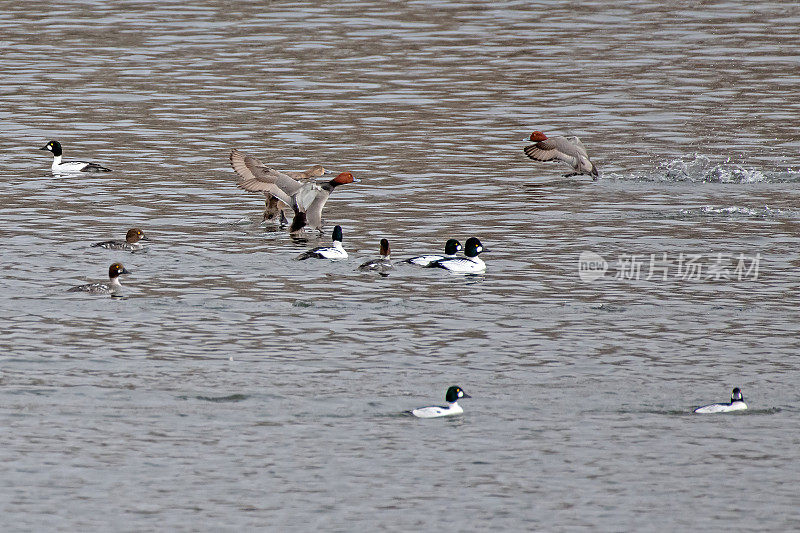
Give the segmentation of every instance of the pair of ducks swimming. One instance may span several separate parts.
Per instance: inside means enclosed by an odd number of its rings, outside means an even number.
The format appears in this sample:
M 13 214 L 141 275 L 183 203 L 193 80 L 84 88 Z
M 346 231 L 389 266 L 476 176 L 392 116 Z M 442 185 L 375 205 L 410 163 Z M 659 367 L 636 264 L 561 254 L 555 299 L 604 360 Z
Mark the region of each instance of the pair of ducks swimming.
M 410 412 L 420 418 L 435 418 L 463 414 L 463 409 L 458 404 L 458 400 L 464 398 L 471 398 L 459 386 L 450 386 L 446 393 L 447 406 L 431 406 L 415 409 Z M 728 412 L 738 411 L 747 409 L 740 389 L 737 387 L 732 390 L 731 401 L 728 403 L 721 403 L 711 404 L 697 408 L 692 412 L 700 414 Z
M 68 289 L 68 292 L 85 292 L 97 294 L 117 294 L 122 288 L 119 278 L 119 276 L 132 273 L 124 267 L 122 263 L 116 262 L 109 267 L 109 283 L 92 283 L 81 285 Z M 94 243 L 91 247 L 100 247 L 115 250 L 122 250 L 134 252 L 142 250 L 143 246 L 141 242 L 150 240 L 140 228 L 130 228 L 127 233 L 125 240 L 111 240 Z
M 477 256 L 482 252 L 489 250 L 484 249 L 479 239 L 472 237 L 465 242 L 464 257 L 457 257 L 456 253 L 463 248 L 457 239 L 449 239 L 445 246 L 445 255 L 431 254 L 413 257 L 402 262 L 430 268 L 441 268 L 454 273 L 465 274 L 477 274 L 485 272 L 486 267 L 484 261 Z M 313 258 L 336 260 L 345 259 L 349 256 L 342 246 L 342 228 L 337 225 L 333 230 L 331 246 L 318 247 L 303 253 L 297 257 L 298 261 Z M 380 242 L 380 258 L 368 261 L 359 266 L 358 270 L 366 272 L 376 272 L 386 276 L 394 267 L 390 259 L 390 248 L 388 240 L 384 238 Z

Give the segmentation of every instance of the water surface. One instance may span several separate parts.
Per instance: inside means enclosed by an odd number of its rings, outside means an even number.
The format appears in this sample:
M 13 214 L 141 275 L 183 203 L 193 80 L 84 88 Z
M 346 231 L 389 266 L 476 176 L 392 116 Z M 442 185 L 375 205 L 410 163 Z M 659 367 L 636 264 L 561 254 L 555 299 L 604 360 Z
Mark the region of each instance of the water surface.
M 0 108 L 2 246 L 0 288 L 0 503 L 6 530 L 237 530 L 250 529 L 531 530 L 800 529 L 798 400 L 798 149 L 800 56 L 795 45 L 800 16 L 793 2 L 626 2 L 519 2 L 171 3 L 141 2 L 7 2 L 1 15 Z M 335 171 L 351 170 L 363 182 L 337 189 L 325 210 L 329 228 L 340 223 L 351 259 L 345 262 L 296 262 L 296 255 L 330 236 L 299 243 L 261 219 L 264 199 L 237 189 L 227 156 L 233 146 L 284 169 L 320 163 Z M 447 238 L 474 235 L 488 247 L 486 276 L 466 278 L 404 266 L 385 279 L 354 271 L 359 263 L 376 256 L 380 237 L 389 238 L 395 259 L 441 249 Z M 533 129 L 580 136 L 603 173 L 602 180 L 564 179 L 566 165 L 535 163 L 521 153 Z M 404 410 L 440 400 L 451 383 L 473 395 L 459 419 L 420 421 L 403 415 Z M 112 174 L 54 177 L 42 146 L 52 138 L 63 143 L 66 159 L 88 158 L 115 169 Z M 117 259 L 130 269 L 124 299 L 65 293 L 67 287 L 101 278 Z M 153 238 L 146 253 L 123 253 L 88 247 L 138 226 Z M 732 387 L 741 386 L 751 410 L 730 416 L 691 416 L 695 405 L 726 400 Z M 579 277 L 578 258 L 588 250 L 609 263 L 605 277 L 588 283 Z M 681 276 L 677 263 L 692 256 L 701 267 L 700 277 Z M 759 259 L 757 276 L 734 273 L 739 258 Z M 666 256 L 666 278 L 649 264 Z M 709 275 L 718 257 L 728 277 Z

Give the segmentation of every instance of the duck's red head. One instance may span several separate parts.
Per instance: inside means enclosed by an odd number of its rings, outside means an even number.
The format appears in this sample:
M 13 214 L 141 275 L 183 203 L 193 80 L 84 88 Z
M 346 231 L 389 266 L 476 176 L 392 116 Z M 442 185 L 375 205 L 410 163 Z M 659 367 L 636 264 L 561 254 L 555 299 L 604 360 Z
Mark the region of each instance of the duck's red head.
M 336 178 L 335 177 L 332 181 L 339 185 L 353 183 L 355 180 L 351 172 L 347 172 L 340 173 Z
M 530 141 L 535 142 L 537 142 L 547 140 L 547 136 L 543 133 L 539 131 L 535 131 L 531 134 L 530 139 Z

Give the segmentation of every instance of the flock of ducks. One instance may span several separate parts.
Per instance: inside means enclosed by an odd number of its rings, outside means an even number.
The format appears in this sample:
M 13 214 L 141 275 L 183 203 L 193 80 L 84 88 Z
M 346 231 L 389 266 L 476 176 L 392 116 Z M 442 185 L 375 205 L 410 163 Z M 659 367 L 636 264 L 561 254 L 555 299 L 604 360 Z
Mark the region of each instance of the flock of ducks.
M 360 181 L 349 172 L 343 172 L 319 186 L 315 179 L 331 173 L 321 165 L 314 165 L 303 171 L 280 171 L 263 164 L 256 158 L 233 149 L 230 155 L 231 166 L 238 176 L 237 185 L 245 191 L 263 193 L 265 197 L 264 221 L 277 220 L 281 227 L 289 226 L 289 233 L 296 235 L 307 227 L 323 232 L 323 209 L 332 192 L 339 186 Z M 533 143 L 522 150 L 530 158 L 537 161 L 562 161 L 573 169 L 565 177 L 587 174 L 594 180 L 599 178 L 599 169 L 589 158 L 585 147 L 577 137 L 549 136 L 535 130 L 528 139 Z M 429 254 L 404 259 L 403 263 L 429 268 L 440 268 L 459 274 L 482 274 L 487 265 L 477 256 L 485 250 L 477 237 L 469 237 L 463 247 L 457 239 L 450 239 L 445 243 L 444 254 Z M 50 141 L 40 149 L 53 153 L 52 171 L 58 175 L 82 172 L 108 172 L 112 170 L 94 162 L 78 161 L 62 161 L 63 150 L 59 141 Z M 458 386 L 451 386 L 445 391 L 446 406 L 430 406 L 414 409 L 409 413 L 420 418 L 436 418 L 463 414 L 463 410 L 457 400 L 471 397 Z M 336 225 L 332 231 L 332 245 L 313 248 L 299 255 L 297 260 L 316 259 L 341 260 L 349 257 L 342 243 L 342 226 Z M 67 292 L 84 292 L 116 295 L 122 287 L 118 277 L 130 273 L 121 263 L 115 262 L 109 268 L 109 282 L 84 284 L 70 288 Z M 150 240 L 140 228 L 133 228 L 127 231 L 125 240 L 111 240 L 94 243 L 93 247 L 135 252 L 143 249 L 142 241 Z M 380 257 L 361 264 L 357 270 L 385 275 L 394 268 L 390 258 L 390 245 L 386 238 L 380 240 Z M 730 402 L 711 404 L 694 409 L 694 413 L 716 413 L 737 411 L 748 409 L 739 387 L 733 389 Z M 286 213 L 293 214 L 290 226 Z M 456 255 L 462 248 L 465 254 L 460 257 Z
M 230 155 L 231 166 L 238 176 L 237 186 L 247 191 L 264 193 L 265 197 L 264 220 L 278 220 L 283 227 L 288 224 L 287 212 L 291 209 L 293 217 L 289 230 L 290 234 L 297 235 L 307 227 L 321 231 L 323 226 L 322 211 L 332 192 L 339 186 L 359 181 L 349 172 L 343 172 L 319 186 L 314 179 L 329 173 L 322 165 L 315 165 L 304 171 L 279 171 L 264 164 L 256 158 L 233 148 Z M 464 257 L 454 255 L 462 249 L 459 242 L 451 239 L 455 244 L 446 245 L 445 256 L 431 254 L 408 259 L 403 262 L 428 268 L 441 268 L 457 274 L 480 274 L 486 271 L 486 264 L 477 256 L 486 250 L 477 237 L 469 237 L 464 246 Z M 302 254 L 296 259 L 303 260 L 311 258 L 335 260 L 347 259 L 348 255 L 342 244 L 342 228 L 337 225 L 333 229 L 331 246 L 317 247 Z M 361 271 L 374 271 L 385 276 L 394 268 L 390 258 L 390 246 L 387 238 L 380 241 L 380 257 L 362 264 L 357 269 Z M 558 157 L 551 153 L 541 157 Z

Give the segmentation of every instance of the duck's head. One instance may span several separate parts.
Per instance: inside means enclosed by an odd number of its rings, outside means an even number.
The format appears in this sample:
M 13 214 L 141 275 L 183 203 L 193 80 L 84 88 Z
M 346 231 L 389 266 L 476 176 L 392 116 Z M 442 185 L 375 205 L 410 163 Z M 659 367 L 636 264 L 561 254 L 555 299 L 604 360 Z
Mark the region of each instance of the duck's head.
M 62 147 L 58 141 L 49 141 L 46 145 L 40 148 L 40 150 L 44 150 L 52 152 L 56 156 L 62 155 Z
M 445 254 L 450 255 L 455 255 L 457 252 L 462 250 L 463 248 L 461 244 L 458 240 L 454 239 L 450 239 L 446 242 L 445 249 Z
M 380 255 L 385 257 L 390 255 L 390 248 L 389 243 L 387 239 L 383 238 L 380 242 Z
M 331 172 L 327 170 L 321 165 L 317 164 L 312 166 L 308 169 L 307 168 L 306 174 L 310 177 L 318 177 L 322 176 L 326 174 L 330 174 Z
M 534 131 L 530 136 L 529 140 L 533 142 L 538 142 L 542 141 L 547 140 L 547 137 L 543 132 L 539 131 Z
M 343 172 L 339 174 L 335 178 L 331 180 L 331 183 L 337 185 L 347 184 L 360 181 L 355 179 L 352 173 L 348 172 Z
M 112 279 L 116 278 L 124 274 L 131 274 L 121 263 L 113 263 L 109 268 L 109 278 Z
M 126 242 L 130 244 L 136 243 L 140 240 L 150 240 L 143 232 L 140 228 L 132 228 L 127 231 L 126 237 Z
M 337 242 L 335 241 L 342 242 L 343 238 L 342 230 L 341 226 L 338 225 L 333 228 L 332 237 L 332 241 Z
M 743 398 L 740 388 L 737 387 L 732 390 L 731 398 L 731 402 L 738 401 L 744 401 Z
M 484 249 L 481 243 L 478 239 L 474 237 L 470 237 L 465 243 L 464 252 L 465 256 L 470 257 L 475 257 L 482 252 L 490 250 Z
M 452 386 L 447 389 L 446 395 L 446 402 L 451 403 L 457 402 L 460 398 L 470 398 L 471 396 L 466 393 L 458 386 Z

